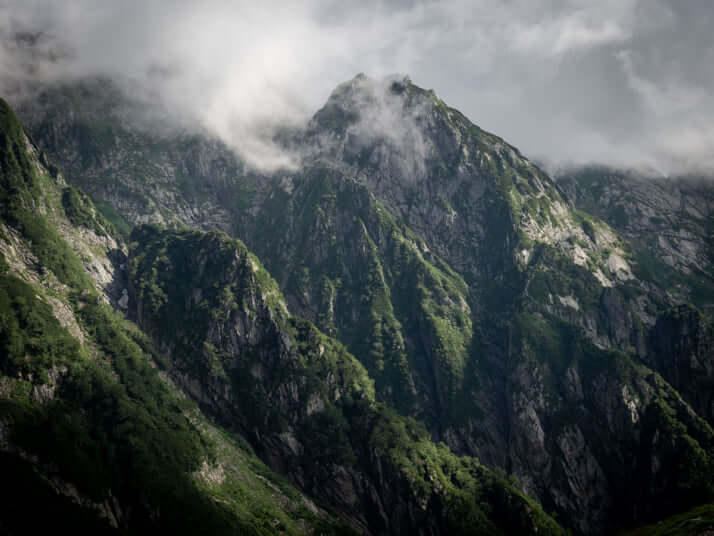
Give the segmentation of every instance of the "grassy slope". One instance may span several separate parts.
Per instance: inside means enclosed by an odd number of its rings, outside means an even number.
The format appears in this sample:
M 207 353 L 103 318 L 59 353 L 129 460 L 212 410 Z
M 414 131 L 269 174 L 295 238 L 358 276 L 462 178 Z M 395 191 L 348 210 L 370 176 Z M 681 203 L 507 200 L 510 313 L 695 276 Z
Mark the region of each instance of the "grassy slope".
M 622 536 L 689 536 L 706 535 L 711 534 L 714 529 L 714 504 L 707 504 L 695 508 L 691 510 L 664 520 L 652 525 L 636 529 L 623 533 Z

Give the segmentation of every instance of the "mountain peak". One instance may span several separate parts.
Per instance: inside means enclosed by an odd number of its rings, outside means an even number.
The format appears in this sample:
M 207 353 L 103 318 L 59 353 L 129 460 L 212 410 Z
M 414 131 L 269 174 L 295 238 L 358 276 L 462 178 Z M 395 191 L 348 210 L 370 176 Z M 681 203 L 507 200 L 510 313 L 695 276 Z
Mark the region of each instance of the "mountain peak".
M 424 90 L 413 84 L 409 76 L 400 74 L 394 74 L 379 78 L 372 77 L 360 72 L 353 78 L 337 86 L 330 95 L 324 107 L 315 114 L 314 120 L 318 125 L 338 127 L 344 122 L 348 124 L 353 123 L 359 118 L 372 112 L 381 115 L 391 112 L 397 112 L 401 115 L 404 110 L 413 108 L 418 105 L 422 107 L 429 104 L 435 104 L 437 100 L 434 95 L 433 91 Z
M 411 79 L 408 75 L 395 73 L 381 77 L 374 77 L 361 72 L 351 79 L 339 84 L 332 93 L 329 100 L 333 98 L 339 98 L 351 93 L 357 93 L 365 91 L 373 91 L 384 88 L 397 90 L 402 89 L 410 85 L 413 85 Z

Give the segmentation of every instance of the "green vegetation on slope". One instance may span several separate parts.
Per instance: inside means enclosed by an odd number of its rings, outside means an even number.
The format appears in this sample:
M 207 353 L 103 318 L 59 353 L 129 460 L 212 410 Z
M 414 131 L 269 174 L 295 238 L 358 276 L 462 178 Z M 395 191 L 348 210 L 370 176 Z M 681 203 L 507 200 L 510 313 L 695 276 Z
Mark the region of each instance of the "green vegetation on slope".
M 267 198 L 258 217 L 257 235 L 253 240 L 256 251 L 280 283 L 291 304 L 297 304 L 299 312 L 309 316 L 321 330 L 341 340 L 367 369 L 374 380 L 378 398 L 406 415 L 417 415 L 434 428 L 462 385 L 472 333 L 468 288 L 464 280 L 426 246 L 423 240 L 396 219 L 385 205 L 374 199 L 365 186 L 352 181 L 328 167 L 314 166 L 292 179 L 295 188 L 292 199 L 279 189 Z
M 77 343 L 59 324 L 48 305 L 36 295 L 37 291 L 11 274 L 0 277 L 0 303 L 2 307 L 0 341 L 6 353 L 0 364 L 6 386 L 10 386 L 12 397 L 0 399 L 1 420 L 10 424 L 10 441 L 37 456 L 41 465 L 54 467 L 53 474 L 74 485 L 81 494 L 98 503 L 109 500 L 111 492 L 125 508 L 136 509 L 134 522 L 151 524 L 149 505 L 160 514 L 159 527 L 191 533 L 191 528 L 203 527 L 206 520 L 215 531 L 221 526 L 210 521 L 218 518 L 215 506 L 197 492 L 189 476 L 208 453 L 182 412 L 186 406 L 168 393 L 139 347 L 117 328 L 116 322 L 105 308 L 90 302 L 82 304 L 83 323 L 90 332 L 94 331 L 105 358 L 99 361 L 89 360 Z M 51 392 L 46 400 L 36 394 L 43 385 Z M 148 497 L 149 504 L 144 504 L 141 497 Z
M 410 503 L 423 510 L 424 522 L 455 533 L 494 534 L 538 530 L 557 534 L 561 529 L 534 503 L 472 459 L 455 457 L 444 445 L 435 446 L 422 426 L 375 402 L 372 383 L 361 364 L 336 341 L 324 335 L 306 321 L 289 315 L 279 304 L 283 300 L 273 280 L 262 281 L 254 275 L 260 271 L 241 243 L 216 232 L 164 231 L 152 226 L 141 226 L 132 235 L 131 267 L 142 324 L 171 358 L 167 365 L 173 376 L 180 379 L 187 370 L 200 382 L 203 402 L 222 422 L 245 431 L 260 449 L 266 439 L 279 444 L 285 436 L 295 438 L 289 453 L 282 451 L 282 462 L 292 476 L 304 474 L 303 486 L 325 503 L 339 508 L 335 477 L 341 470 L 370 480 L 383 500 L 406 515 L 389 529 L 378 516 L 368 520 L 373 530 L 408 530 L 415 527 Z M 172 331 L 161 328 L 176 319 Z M 361 512 L 367 516 L 376 516 L 376 512 Z
M 327 534 L 340 529 L 321 513 L 306 508 L 300 493 L 284 484 L 261 463 L 247 446 L 220 440 L 193 403 L 179 396 L 162 380 L 153 364 L 154 352 L 146 336 L 102 301 L 80 260 L 51 219 L 66 217 L 70 225 L 88 227 L 99 234 L 114 233 L 83 193 L 71 188 L 61 189 L 47 173 L 47 164 L 27 148 L 22 128 L 5 103 L 0 101 L 0 204 L 2 222 L 15 230 L 23 243 L 37 258 L 37 265 L 15 273 L 0 253 L 0 461 L 7 500 L 0 501 L 0 530 L 22 533 L 64 524 L 77 532 L 117 533 L 228 534 L 303 534 L 314 529 Z M 79 340 L 60 324 L 55 307 L 64 307 L 82 333 Z M 227 473 L 218 485 L 207 475 L 218 466 Z M 2 235 L 3 246 L 14 250 L 7 235 Z M 40 500 L 44 516 L 35 515 Z M 63 285 L 55 286 L 53 276 Z
M 59 234 L 48 222 L 41 210 L 44 204 L 42 197 L 42 185 L 49 179 L 38 171 L 37 164 L 31 159 L 26 150 L 24 133 L 19 122 L 5 102 L 0 99 L 0 180 L 0 215 L 5 223 L 17 229 L 23 236 L 38 259 L 39 265 L 52 271 L 61 282 L 78 289 L 86 288 L 90 285 L 89 280 L 76 256 Z
M 103 217 L 92 205 L 88 197 L 82 192 L 70 186 L 65 188 L 62 193 L 62 202 L 65 213 L 70 222 L 76 226 L 83 226 L 93 231 L 99 236 L 104 236 L 108 233 L 104 229 L 109 229 L 109 234 L 114 234 L 113 229 L 109 228 L 109 224 Z
M 543 378 L 545 401 L 551 407 L 544 423 L 555 437 L 578 424 L 584 432 L 588 444 L 596 445 L 607 432 L 608 425 L 618 430 L 620 426 L 635 428 L 638 433 L 620 441 L 628 456 L 603 468 L 608 477 L 619 482 L 616 511 L 625 519 L 630 519 L 632 504 L 640 503 L 644 505 L 637 516 L 642 520 L 680 511 L 714 498 L 714 432 L 708 423 L 694 413 L 677 392 L 657 374 L 640 363 L 635 356 L 619 351 L 599 348 L 586 338 L 580 329 L 556 318 L 533 313 L 516 315 L 512 326 L 515 349 L 524 359 L 537 361 Z M 624 397 L 632 412 L 624 423 L 608 422 L 597 416 L 601 397 L 613 391 Z M 581 401 L 573 392 L 574 386 L 561 378 L 578 377 L 582 391 L 589 394 Z M 615 413 L 611 410 L 608 418 L 613 422 Z
M 621 536 L 686 536 L 699 535 L 703 536 L 710 533 L 714 528 L 714 504 L 709 504 L 697 507 L 689 511 L 664 520 L 652 525 L 623 533 Z
M 4 356 L 3 360 L 0 364 L 0 371 L 6 376 L 17 378 L 28 378 L 40 384 L 48 382 L 47 371 L 52 368 L 64 365 L 73 360 L 80 352 L 80 346 L 77 340 L 58 324 L 48 304 L 38 300 L 34 289 L 15 277 L 5 274 L 0 266 L 0 347 Z

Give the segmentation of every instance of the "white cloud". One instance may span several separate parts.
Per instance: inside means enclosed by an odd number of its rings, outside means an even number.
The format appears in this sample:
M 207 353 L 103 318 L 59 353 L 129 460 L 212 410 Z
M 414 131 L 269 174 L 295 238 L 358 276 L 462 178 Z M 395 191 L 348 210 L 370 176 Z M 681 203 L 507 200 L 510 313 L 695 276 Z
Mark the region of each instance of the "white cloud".
M 118 2 L 91 0 L 0 0 L 0 92 L 7 93 L 43 80 L 58 80 L 100 74 L 130 81 L 134 94 L 153 95 L 187 125 L 195 124 L 220 136 L 254 166 L 269 169 L 292 165 L 294 160 L 277 150 L 270 139 L 276 125 L 301 123 L 319 108 L 336 85 L 362 71 L 378 77 L 395 72 L 408 73 L 418 85 L 434 88 L 445 101 L 465 112 L 475 122 L 515 143 L 527 154 L 553 161 L 681 162 L 677 166 L 699 165 L 714 153 L 710 135 L 714 117 L 714 104 L 707 98 L 714 86 L 714 46 L 710 37 L 714 14 L 706 0 L 679 3 L 674 0 L 605 0 L 595 3 L 584 0 L 434 0 L 425 2 L 373 0 L 350 4 L 328 0 L 307 0 L 303 2 L 205 0 L 201 4 L 189 1 L 129 0 Z M 18 47 L 11 39 L 17 30 L 43 32 L 35 46 Z
M 599 21 L 588 21 L 584 13 L 578 12 L 561 18 L 556 18 L 535 23 L 517 23 L 514 28 L 512 46 L 514 50 L 524 54 L 538 54 L 548 56 L 557 56 L 573 51 L 626 41 L 630 34 L 619 22 L 611 20 Z

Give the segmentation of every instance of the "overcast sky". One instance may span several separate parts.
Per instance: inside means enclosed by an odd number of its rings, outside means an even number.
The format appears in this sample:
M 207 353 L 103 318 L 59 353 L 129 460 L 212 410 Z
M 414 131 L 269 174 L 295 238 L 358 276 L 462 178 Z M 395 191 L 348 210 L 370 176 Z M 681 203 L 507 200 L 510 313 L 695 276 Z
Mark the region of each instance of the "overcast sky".
M 155 91 L 166 105 L 228 140 L 245 139 L 268 124 L 301 121 L 322 105 L 334 86 L 361 71 L 376 77 L 394 73 L 408 74 L 417 85 L 432 89 L 450 105 L 460 109 L 475 123 L 507 139 L 529 156 L 557 164 L 596 162 L 624 166 L 648 165 L 667 173 L 714 166 L 714 0 L 456 0 L 439 2 L 306 0 L 290 2 L 205 0 L 201 1 L 0 0 L 0 87 L 18 79 L 63 79 L 98 74 L 134 79 L 139 86 Z M 18 31 L 44 32 L 32 51 L 11 40 Z M 48 64 L 46 57 L 63 58 Z

